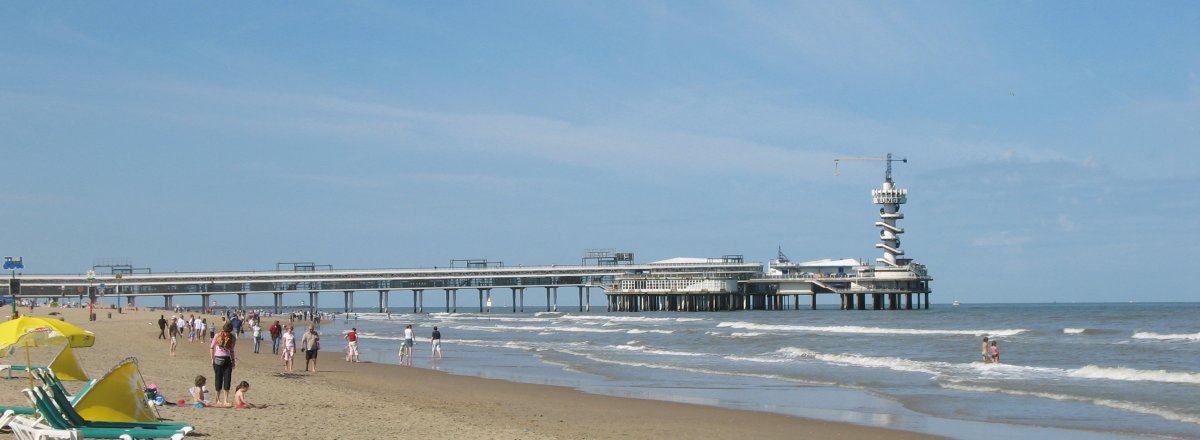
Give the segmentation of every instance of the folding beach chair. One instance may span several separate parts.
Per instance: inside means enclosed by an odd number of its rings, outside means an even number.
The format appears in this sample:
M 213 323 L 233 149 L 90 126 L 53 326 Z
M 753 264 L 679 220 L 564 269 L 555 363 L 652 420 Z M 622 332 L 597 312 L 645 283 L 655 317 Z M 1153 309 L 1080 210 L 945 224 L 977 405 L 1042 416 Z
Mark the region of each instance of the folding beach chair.
M 35 419 L 25 416 L 17 416 L 8 423 L 15 437 L 19 440 L 76 440 L 80 439 L 78 432 L 74 430 L 65 430 L 55 429 Z
M 126 438 L 133 439 L 141 439 L 164 438 L 174 440 L 182 440 L 187 433 L 183 431 L 170 429 L 97 427 L 89 424 L 81 425 L 76 425 L 70 422 L 63 414 L 58 407 L 51 402 L 43 389 L 39 388 L 22 390 L 23 392 L 42 416 L 43 421 L 53 429 L 62 430 L 75 430 L 85 438 L 110 439 Z

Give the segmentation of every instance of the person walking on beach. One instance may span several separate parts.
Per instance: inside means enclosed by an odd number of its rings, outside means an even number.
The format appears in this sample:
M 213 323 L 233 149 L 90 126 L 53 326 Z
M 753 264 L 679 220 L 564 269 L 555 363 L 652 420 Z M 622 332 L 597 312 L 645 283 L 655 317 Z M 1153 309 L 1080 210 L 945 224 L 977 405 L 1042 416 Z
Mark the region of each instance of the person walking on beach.
M 987 336 L 983 336 L 982 347 L 981 351 L 984 363 L 990 363 L 992 362 L 990 354 L 989 346 L 988 341 L 989 343 L 989 339 Z
M 412 365 L 412 354 L 414 343 L 414 335 L 412 325 L 408 323 L 404 330 L 404 341 L 400 350 L 401 364 L 404 365 Z
M 1000 352 L 997 343 L 994 339 L 991 343 L 991 363 L 1000 363 Z
M 358 335 L 357 334 L 356 328 L 352 328 L 345 336 L 345 338 L 348 342 L 346 356 L 346 362 L 359 362 L 359 354 L 357 340 Z
M 258 322 L 254 322 L 252 326 L 252 336 L 254 340 L 254 353 L 260 353 L 260 343 L 262 339 L 261 331 L 261 327 Z
M 306 371 L 317 372 L 317 366 L 316 361 L 320 346 L 319 341 L 320 337 L 316 332 L 315 327 L 309 326 L 301 340 L 301 348 L 305 351 L 306 363 Z
M 272 340 L 272 350 L 273 354 L 278 354 L 279 346 L 280 339 L 282 335 L 282 329 L 279 321 L 277 319 L 269 328 L 269 332 L 271 336 Z
M 434 326 L 431 336 L 431 357 L 440 359 L 442 357 L 441 346 L 441 334 L 437 326 Z
M 167 320 L 165 319 L 165 315 L 160 315 L 160 319 L 158 321 L 158 325 L 160 329 L 160 333 L 158 337 L 160 339 L 167 339 L 166 330 Z
M 232 334 L 233 327 L 227 323 L 222 329 L 212 340 L 210 347 L 210 352 L 214 373 L 216 396 L 216 404 L 229 405 L 229 391 L 231 387 L 231 378 L 235 363 L 235 340 Z
M 293 371 L 293 358 L 296 350 L 295 337 L 293 331 L 293 327 L 288 325 L 282 335 L 283 345 L 283 350 L 282 357 L 284 364 L 285 371 Z
M 169 341 L 170 347 L 170 356 L 176 356 L 177 342 L 179 335 L 180 337 L 180 332 L 178 327 L 172 324 L 169 329 L 170 337 Z M 174 320 L 175 316 L 171 319 Z

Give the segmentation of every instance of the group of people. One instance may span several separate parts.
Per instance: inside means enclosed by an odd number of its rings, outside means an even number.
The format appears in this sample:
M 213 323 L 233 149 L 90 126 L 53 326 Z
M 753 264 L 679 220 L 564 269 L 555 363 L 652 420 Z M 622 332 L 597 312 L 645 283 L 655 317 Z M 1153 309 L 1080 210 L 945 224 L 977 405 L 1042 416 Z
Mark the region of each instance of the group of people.
M 985 363 L 1000 363 L 1000 351 L 996 340 L 991 340 L 989 346 L 989 339 L 987 336 L 983 336 L 981 352 L 983 361 Z
M 412 325 L 408 323 L 404 330 L 404 340 L 401 345 L 399 353 L 401 365 L 412 365 L 413 355 L 413 348 L 415 344 L 415 334 Z M 430 337 L 431 349 L 431 356 L 436 359 L 442 358 L 441 341 L 441 333 L 436 325 L 434 326 Z
M 168 320 L 163 314 L 158 321 L 160 339 L 168 339 L 170 344 L 170 355 L 175 356 L 178 342 L 185 334 L 191 342 L 209 342 L 210 360 L 213 368 L 215 398 L 210 398 L 206 377 L 202 375 L 195 377 L 195 386 L 189 390 L 194 405 L 202 407 L 260 408 L 264 406 L 249 403 L 244 396 L 250 387 L 248 382 L 242 381 L 235 387 L 231 403 L 232 374 L 237 361 L 236 349 L 239 336 L 244 334 L 243 323 L 248 322 L 253 340 L 254 353 L 259 353 L 263 330 L 257 316 L 244 317 L 235 313 L 222 318 L 222 323 L 219 327 L 208 322 L 207 318 L 190 315 L 185 318 L 181 315 L 174 315 Z M 295 326 L 277 320 L 266 329 L 272 340 L 271 348 L 273 354 L 281 356 L 285 371 L 293 371 L 293 361 L 297 348 L 303 350 L 305 358 L 305 371 L 318 372 L 316 362 L 320 348 L 320 338 L 316 323 L 308 326 L 298 342 L 294 334 Z M 416 338 L 411 323 L 404 328 L 404 340 L 400 349 L 401 364 L 412 365 L 412 353 Z M 347 342 L 346 362 L 360 362 L 357 328 L 353 328 L 343 336 Z M 431 356 L 438 359 L 442 358 L 440 329 L 434 325 L 431 335 Z

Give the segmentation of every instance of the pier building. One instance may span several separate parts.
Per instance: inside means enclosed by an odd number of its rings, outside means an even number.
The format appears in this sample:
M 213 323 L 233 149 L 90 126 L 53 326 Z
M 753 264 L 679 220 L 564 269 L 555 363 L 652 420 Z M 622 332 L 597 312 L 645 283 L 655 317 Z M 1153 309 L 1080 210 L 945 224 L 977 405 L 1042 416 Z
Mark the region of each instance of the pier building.
M 892 162 L 907 162 L 888 155 L 884 157 L 844 158 L 835 160 L 870 160 L 887 161 L 882 187 L 871 190 L 871 202 L 879 206 L 879 218 L 874 224 L 879 229 L 879 242 L 874 246 L 884 252 L 876 261 L 878 265 L 852 259 L 829 259 L 792 263 L 780 249 L 777 258 L 769 263 L 766 273 L 756 274 L 729 273 L 722 276 L 715 274 L 684 276 L 668 273 L 623 277 L 620 283 L 607 289 L 610 310 L 623 311 L 654 310 L 658 311 L 763 310 L 800 309 L 805 302 L 812 309 L 817 308 L 817 295 L 835 295 L 842 310 L 866 310 L 869 299 L 871 310 L 928 309 L 931 278 L 926 267 L 906 257 L 899 237 L 905 230 L 897 225 L 904 216 L 900 206 L 907 203 L 907 190 L 896 186 L 892 178 Z

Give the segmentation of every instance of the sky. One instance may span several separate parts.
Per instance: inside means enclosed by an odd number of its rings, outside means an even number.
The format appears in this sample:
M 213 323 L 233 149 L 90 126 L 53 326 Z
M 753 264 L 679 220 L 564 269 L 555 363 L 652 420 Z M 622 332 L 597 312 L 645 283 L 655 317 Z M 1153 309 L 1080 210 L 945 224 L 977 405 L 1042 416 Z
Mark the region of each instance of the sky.
M 902 243 L 908 256 L 930 267 L 934 302 L 1197 301 L 1189 277 L 1200 218 L 1200 124 L 1200 3 L 1163 2 L 814 2 L 214 2 L 0 2 L 1 255 L 23 256 L 28 274 L 81 274 L 97 264 L 124 263 L 158 272 L 276 269 L 276 262 L 314 262 L 340 269 L 445 266 L 453 259 L 487 259 L 508 265 L 577 264 L 586 248 L 634 251 L 637 261 L 733 254 L 766 264 L 780 248 L 793 260 L 880 257 L 870 190 L 882 183 L 882 162 L 844 162 L 835 176 L 834 157 L 896 155 L 895 182 L 909 191 Z

